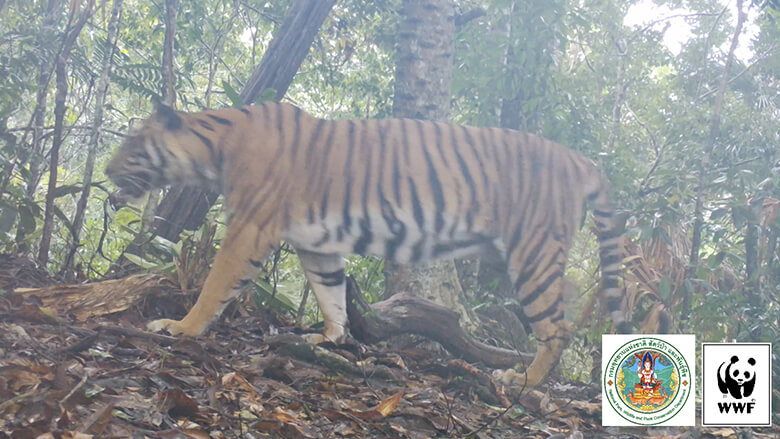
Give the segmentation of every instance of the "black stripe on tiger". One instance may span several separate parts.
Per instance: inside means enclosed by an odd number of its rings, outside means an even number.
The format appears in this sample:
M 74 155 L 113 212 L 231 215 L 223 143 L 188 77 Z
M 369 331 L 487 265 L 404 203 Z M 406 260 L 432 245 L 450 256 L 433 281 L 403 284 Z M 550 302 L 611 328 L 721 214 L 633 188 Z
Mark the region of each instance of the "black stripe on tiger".
M 601 232 L 600 232 L 599 236 L 599 240 L 603 242 L 604 241 L 610 240 L 622 236 L 622 232 L 621 231 L 616 229 L 611 229 L 613 230 L 609 230 Z
M 326 243 L 330 241 L 330 232 L 329 230 L 325 230 L 321 238 L 312 245 L 316 248 L 320 247 Z
M 332 287 L 340 285 L 345 282 L 345 275 L 344 270 L 338 270 L 331 272 L 320 272 L 312 271 L 311 273 L 317 276 L 321 279 L 319 283 L 325 286 Z
M 609 310 L 619 310 L 621 307 L 622 301 L 622 297 L 616 296 L 608 296 L 604 298 L 606 307 Z
M 409 144 L 408 131 L 407 124 L 412 121 L 408 119 L 401 119 L 399 122 L 401 133 L 403 151 L 406 165 L 408 166 L 411 164 L 409 150 Z
M 215 131 L 214 127 L 206 121 L 204 120 L 198 119 L 198 122 L 203 128 L 213 132 Z
M 438 235 L 441 231 L 444 225 L 444 212 L 445 206 L 444 195 L 441 183 L 438 177 L 438 173 L 432 161 L 428 148 L 427 148 L 423 142 L 422 149 L 428 169 L 428 179 L 434 199 L 435 211 L 435 233 Z M 422 140 L 424 140 L 422 137 L 422 127 L 420 123 L 420 135 Z
M 466 220 L 467 230 L 470 232 L 473 226 L 474 215 L 479 208 L 479 201 L 478 201 L 476 185 L 469 170 L 468 166 L 463 158 L 463 157 L 457 146 L 457 143 L 453 136 L 453 132 L 450 131 L 452 146 L 452 148 L 455 154 L 461 173 L 466 181 L 469 190 L 470 198 L 470 203 L 466 213 Z
M 392 155 L 393 175 L 393 188 L 395 199 L 397 205 L 401 205 L 402 201 L 400 188 L 401 174 L 399 167 L 399 163 L 397 150 L 393 149 Z
M 292 143 L 292 156 L 297 158 L 298 149 L 300 145 L 301 135 L 300 123 L 302 110 L 301 110 L 294 106 L 293 125 L 294 133 Z
M 323 220 L 326 218 L 329 198 L 330 180 L 326 185 L 320 204 L 320 219 Z
M 611 277 L 603 276 L 603 288 L 618 288 L 619 286 L 619 280 L 617 276 Z
M 207 117 L 211 118 L 213 120 L 218 123 L 229 127 L 234 125 L 233 124 L 230 120 L 220 117 L 216 116 L 212 114 L 207 114 Z
M 537 285 L 531 292 L 527 294 L 520 300 L 520 304 L 524 306 L 528 305 L 532 303 L 537 300 L 540 296 L 548 290 L 552 284 L 563 276 L 563 274 L 561 270 L 554 267 L 552 272 L 547 275 L 542 282 Z
M 563 296 L 559 296 L 549 307 L 542 311 L 532 316 L 527 316 L 528 322 L 533 323 L 543 320 L 554 315 L 560 309 L 561 303 Z
M 353 248 L 354 253 L 362 255 L 365 254 L 368 247 L 373 242 L 373 235 L 371 231 L 371 225 L 369 212 L 368 197 L 371 185 L 370 180 L 372 168 L 373 148 L 369 146 L 366 150 L 365 169 L 362 187 L 361 201 L 363 216 L 358 222 L 360 234 Z M 360 121 L 360 132 L 365 132 L 365 121 Z
M 619 249 L 619 245 L 617 243 L 613 243 L 611 244 L 605 244 L 600 247 L 600 252 L 607 253 L 616 251 Z
M 489 179 L 486 170 L 485 164 L 480 154 L 480 151 L 476 147 L 474 143 L 474 139 L 469 132 L 469 128 L 461 125 L 461 131 L 467 144 L 471 150 L 472 154 L 479 164 L 478 168 L 480 171 L 482 177 L 483 183 L 486 188 L 489 187 Z
M 343 241 L 345 233 L 349 233 L 352 224 L 351 209 L 351 195 L 353 182 L 351 177 L 352 173 L 352 162 L 355 143 L 355 122 L 351 120 L 347 122 L 347 131 L 348 139 L 347 143 L 348 149 L 346 155 L 346 161 L 344 167 L 344 171 L 347 176 L 345 184 L 345 191 L 342 209 L 342 223 L 337 230 L 337 241 Z
M 384 196 L 381 183 L 377 183 L 382 215 L 389 229 L 393 235 L 393 237 L 385 243 L 385 258 L 392 261 L 394 260 L 397 249 L 403 243 L 406 236 L 406 227 L 403 222 L 398 220 L 390 204 Z
M 419 198 L 417 190 L 416 185 L 412 177 L 407 177 L 411 198 L 414 218 L 417 225 L 420 230 L 424 232 L 424 219 L 423 208 Z
M 189 129 L 204 144 L 208 150 L 213 165 L 217 167 L 217 169 L 221 168 L 221 164 L 218 163 L 217 154 L 215 150 L 212 142 L 206 137 L 192 128 Z
M 471 239 L 451 242 L 444 244 L 435 244 L 433 248 L 433 256 L 438 257 L 450 254 L 458 250 L 484 246 L 492 241 L 490 238 L 483 236 L 478 236 Z
M 315 165 L 309 160 L 316 158 L 315 154 L 316 148 L 321 146 L 320 140 L 320 136 L 323 128 L 327 123 L 327 121 L 323 119 L 319 119 L 316 124 L 313 132 L 311 135 L 309 143 L 306 154 L 307 161 L 306 162 L 307 166 Z M 333 128 L 331 123 L 330 135 L 332 135 Z M 328 141 L 325 142 L 327 145 Z
M 434 130 L 435 138 L 434 143 L 442 160 L 445 169 L 449 169 L 449 165 L 444 149 L 444 143 L 443 141 L 441 124 L 434 122 L 432 125 Z M 424 143 L 423 133 L 421 129 L 421 141 Z
M 619 263 L 621 260 L 621 255 L 616 253 L 609 252 L 603 251 L 601 257 L 601 262 L 602 266 L 606 267 L 615 264 Z

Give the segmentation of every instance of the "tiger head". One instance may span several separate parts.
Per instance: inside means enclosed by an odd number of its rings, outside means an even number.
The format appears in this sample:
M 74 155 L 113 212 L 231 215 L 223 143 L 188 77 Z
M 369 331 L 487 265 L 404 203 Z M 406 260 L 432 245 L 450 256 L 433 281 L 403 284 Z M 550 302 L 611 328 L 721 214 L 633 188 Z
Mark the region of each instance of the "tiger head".
M 217 182 L 219 171 L 213 150 L 215 142 L 192 128 L 196 121 L 191 114 L 179 112 L 164 104 L 158 104 L 153 114 L 143 122 L 142 126 L 125 139 L 105 168 L 105 174 L 119 187 L 122 198 L 138 198 L 150 189 L 163 187 L 170 183 L 178 183 L 200 185 L 208 185 Z

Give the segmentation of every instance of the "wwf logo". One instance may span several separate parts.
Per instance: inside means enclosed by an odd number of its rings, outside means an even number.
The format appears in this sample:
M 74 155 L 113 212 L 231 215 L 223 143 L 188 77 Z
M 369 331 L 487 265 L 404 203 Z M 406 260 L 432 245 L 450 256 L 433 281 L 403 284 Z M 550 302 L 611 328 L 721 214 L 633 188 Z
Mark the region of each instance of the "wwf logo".
M 720 390 L 724 395 L 728 394 L 738 400 L 752 395 L 755 386 L 756 378 L 756 360 L 751 357 L 744 361 L 740 360 L 739 356 L 733 355 L 729 362 L 723 362 L 719 367 L 717 372 L 718 386 Z
M 772 422 L 772 382 L 772 352 L 770 343 L 752 343 L 702 343 L 702 426 L 770 426 Z

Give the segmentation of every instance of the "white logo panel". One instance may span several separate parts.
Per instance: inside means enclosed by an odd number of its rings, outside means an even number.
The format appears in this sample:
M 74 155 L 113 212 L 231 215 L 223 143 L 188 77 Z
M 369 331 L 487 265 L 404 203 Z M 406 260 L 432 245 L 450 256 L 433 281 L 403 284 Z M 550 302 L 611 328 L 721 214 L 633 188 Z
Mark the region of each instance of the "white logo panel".
M 772 384 L 771 343 L 702 343 L 702 426 L 771 426 L 771 394 Z
M 635 425 L 656 426 L 695 426 L 695 335 L 616 335 L 604 334 L 602 340 L 602 426 L 631 426 Z

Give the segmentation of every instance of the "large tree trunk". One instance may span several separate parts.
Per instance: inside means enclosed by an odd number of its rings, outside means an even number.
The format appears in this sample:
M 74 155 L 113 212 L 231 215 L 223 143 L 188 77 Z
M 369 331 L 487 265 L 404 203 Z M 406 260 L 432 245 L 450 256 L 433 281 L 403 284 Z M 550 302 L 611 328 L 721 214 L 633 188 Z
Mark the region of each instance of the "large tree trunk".
M 243 102 L 252 103 L 258 100 L 266 89 L 275 89 L 275 100 L 279 100 L 283 97 L 307 54 L 325 19 L 337 0 L 299 0 L 292 5 L 281 26 L 275 34 L 260 63 L 242 89 L 240 96 Z M 192 230 L 201 225 L 208 211 L 217 198 L 217 194 L 194 188 L 183 187 L 171 189 L 163 199 L 157 210 L 157 219 L 154 225 L 154 233 L 174 242 L 178 241 L 180 232 L 185 229 Z
M 393 116 L 443 121 L 447 119 L 449 110 L 455 28 L 454 17 L 454 3 L 450 0 L 428 0 L 424 1 L 404 0 L 400 11 L 401 21 L 398 33 L 398 44 L 393 111 Z M 461 318 L 461 322 L 467 327 L 474 327 L 476 321 L 464 304 L 464 296 L 452 261 L 431 264 L 425 267 L 403 267 L 386 261 L 385 266 L 386 287 L 385 298 L 403 291 L 412 292 L 454 310 Z

